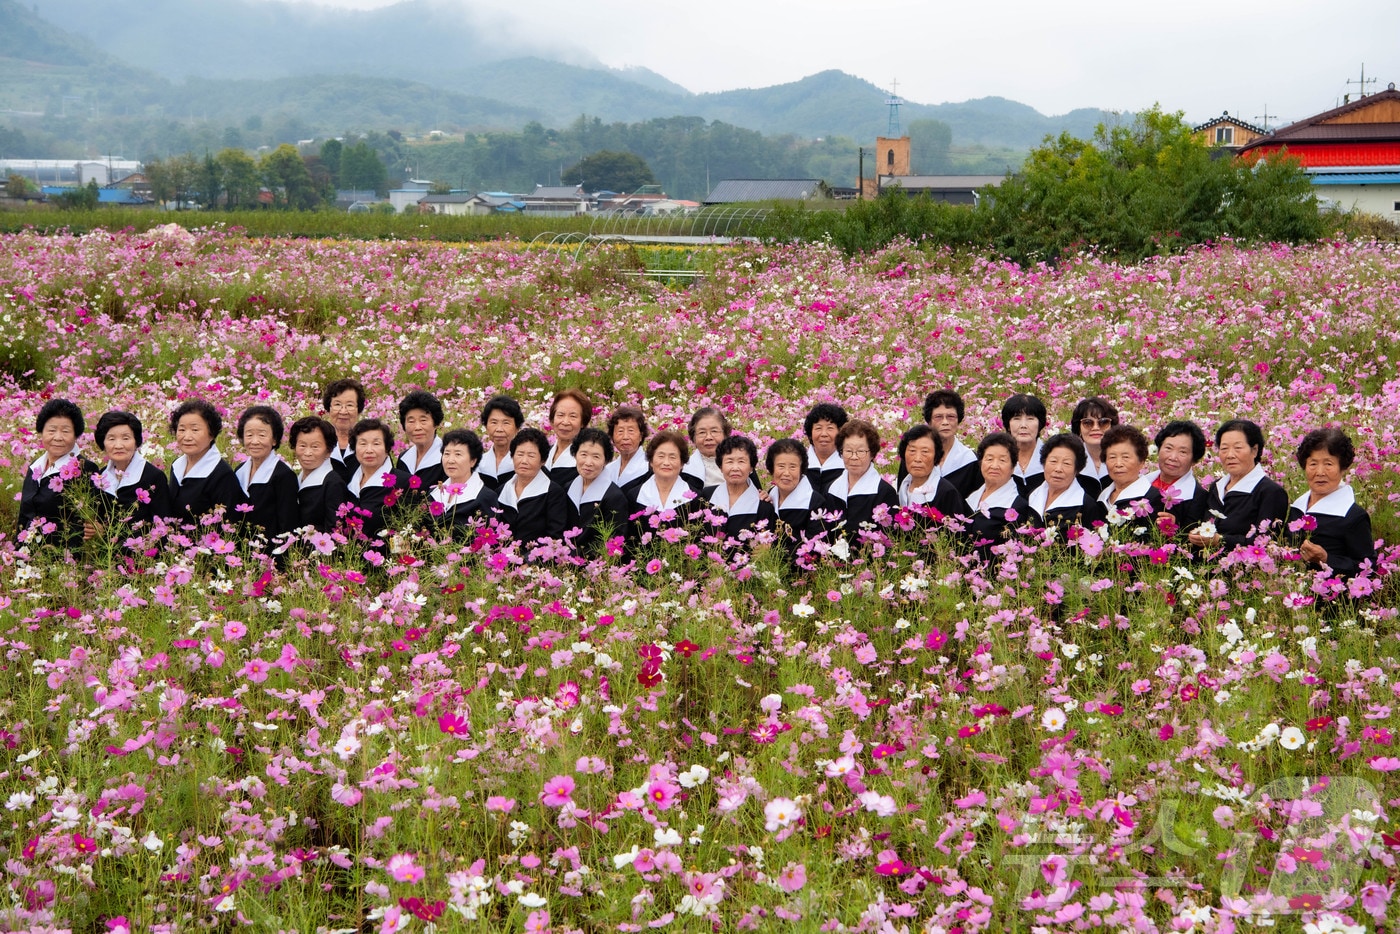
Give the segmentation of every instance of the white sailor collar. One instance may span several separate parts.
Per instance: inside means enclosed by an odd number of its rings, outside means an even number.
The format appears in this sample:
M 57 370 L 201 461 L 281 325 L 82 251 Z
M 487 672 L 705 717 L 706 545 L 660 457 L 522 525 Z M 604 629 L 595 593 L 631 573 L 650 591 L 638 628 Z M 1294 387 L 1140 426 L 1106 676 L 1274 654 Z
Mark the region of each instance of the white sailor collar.
M 576 461 L 571 449 L 571 445 L 565 445 L 556 440 L 550 451 L 548 462 L 544 465 L 546 470 L 564 467 L 576 467 Z
M 917 488 L 912 487 L 912 476 L 907 474 L 901 482 L 898 491 L 899 499 L 901 506 L 916 505 L 922 505 L 932 500 L 936 495 L 942 478 L 940 469 L 935 467 L 926 480 Z
M 637 505 L 647 509 L 662 509 L 667 510 L 677 508 L 694 497 L 693 490 L 682 480 L 678 478 L 673 485 L 669 495 L 664 503 L 661 500 L 655 475 L 641 485 L 637 494 Z
M 1345 516 L 1355 503 L 1355 497 L 1353 489 L 1349 483 L 1343 483 L 1334 491 L 1321 499 L 1315 504 L 1309 507 L 1310 492 L 1305 492 L 1293 502 L 1292 506 L 1304 514 L 1325 515 L 1339 517 Z
M 873 495 L 879 493 L 879 485 L 882 481 L 880 475 L 872 463 L 865 473 L 858 479 L 854 487 L 849 487 L 849 475 L 847 471 L 843 471 L 832 483 L 827 491 L 828 495 L 845 502 L 852 496 L 865 495 Z
M 502 458 L 496 459 L 494 446 L 490 446 L 484 453 L 476 471 L 485 476 L 497 477 L 514 471 L 512 456 L 508 451 Z M 490 462 L 491 460 L 497 460 L 493 466 Z
M 431 500 L 449 508 L 460 503 L 470 502 L 477 498 L 484 487 L 484 483 L 478 472 L 474 471 L 463 485 L 446 479 L 435 486 L 430 495 Z
M 1171 484 L 1169 488 L 1175 490 L 1180 501 L 1188 501 L 1195 496 L 1198 485 L 1193 473 L 1189 471 Z M 1145 476 L 1150 485 L 1160 477 L 1160 470 L 1155 470 Z
M 384 486 L 384 477 L 394 471 L 394 465 L 392 459 L 386 459 L 378 472 L 366 478 L 363 465 L 356 469 L 348 486 L 350 493 L 357 497 L 366 489 Z
M 1042 484 L 1032 491 L 1028 498 L 1029 505 L 1035 510 L 1038 515 L 1044 517 L 1048 508 L 1067 508 L 1085 505 L 1085 494 L 1084 489 L 1078 482 L 1073 482 L 1066 490 L 1061 493 L 1052 506 L 1048 504 L 1050 490 L 1048 484 Z
M 1079 475 L 1101 481 L 1108 476 L 1107 464 L 1101 460 L 1096 468 L 1091 458 L 1086 457 L 1086 465 L 1084 469 L 1079 472 Z
M 845 466 L 839 451 L 835 451 L 823 462 L 819 462 L 814 446 L 808 445 L 806 457 L 807 469 L 816 469 L 822 471 L 841 469 Z
M 967 497 L 968 506 L 974 511 L 989 516 L 991 508 L 1010 508 L 1019 494 L 1016 484 L 1012 481 L 1008 481 L 983 500 L 986 485 L 984 484 Z
M 580 506 L 586 503 L 593 503 L 601 501 L 607 491 L 614 482 L 608 475 L 606 468 L 603 473 L 592 482 L 587 489 L 584 489 L 582 476 L 576 476 L 571 483 L 567 491 L 570 498 L 576 507 Z
M 711 505 L 715 508 L 732 516 L 757 514 L 760 501 L 758 489 L 750 480 L 745 490 L 737 499 L 731 502 L 727 485 L 722 485 L 716 488 L 714 496 L 710 500 Z
M 348 456 L 353 455 L 354 450 L 353 446 L 348 446 L 342 450 L 337 443 L 331 446 L 330 459 L 343 464 Z
M 329 457 L 316 468 L 299 479 L 298 489 L 301 490 L 313 488 L 322 485 L 327 477 L 332 473 L 333 467 L 331 459 Z
M 217 448 L 212 445 L 186 473 L 184 469 L 188 460 L 186 455 L 179 456 L 172 466 L 172 473 L 178 486 L 182 485 L 185 480 L 206 478 L 211 474 L 221 461 L 221 456 Z
M 255 476 L 250 477 L 252 459 L 244 460 L 235 473 L 239 483 L 245 495 L 247 495 L 251 486 L 264 484 L 270 481 L 277 464 L 283 463 L 282 458 L 275 453 L 271 453 L 260 466 Z
M 649 464 L 643 451 L 637 450 L 623 468 L 620 458 L 608 464 L 603 476 L 622 486 L 637 478 L 644 476 L 649 469 Z
M 66 464 L 75 459 L 76 455 L 76 446 L 71 451 L 63 456 L 46 470 L 44 468 L 47 463 L 47 454 L 41 454 L 30 466 L 28 474 L 37 481 L 60 472 Z
M 541 470 L 527 485 L 523 491 L 517 497 L 515 481 L 504 484 L 498 495 L 498 501 L 502 507 L 518 508 L 519 504 L 526 500 L 547 494 L 551 484 L 550 478 Z
M 977 462 L 976 453 L 959 439 L 955 439 L 952 447 L 946 454 L 943 462 L 940 466 L 942 474 L 946 475 L 969 465 Z
M 1138 499 L 1146 496 L 1152 485 L 1152 475 L 1146 475 L 1140 477 L 1131 484 L 1115 499 L 1110 499 L 1115 488 L 1111 485 L 1104 489 L 1099 497 L 1099 502 L 1112 507 L 1117 501 Z
M 415 474 L 424 469 L 441 464 L 442 442 L 441 438 L 435 436 L 432 444 L 427 452 L 423 456 L 421 462 L 418 460 L 417 445 L 410 444 L 408 448 L 399 458 L 400 465 L 406 468 L 410 475 Z
M 1252 493 L 1262 479 L 1266 478 L 1267 474 L 1261 464 L 1255 464 L 1251 471 L 1245 475 L 1232 488 L 1226 489 L 1230 479 L 1229 474 L 1222 474 L 1215 482 L 1213 488 L 1218 491 L 1222 501 L 1227 495 Z
M 125 487 L 138 485 L 142 476 L 147 462 L 138 449 L 133 455 L 125 470 L 118 472 L 110 461 L 104 469 L 97 483 L 99 488 L 115 497 L 119 490 Z
M 1025 479 L 1038 475 L 1043 474 L 1043 465 L 1041 461 L 1043 442 L 1038 440 L 1034 449 L 1029 466 L 1024 470 L 1020 467 L 1019 456 L 1019 450 L 1013 466 L 1013 475 Z
M 703 481 L 706 476 L 707 461 L 702 455 L 698 448 L 693 451 L 682 472 L 697 477 Z
M 780 510 L 797 509 L 809 509 L 812 495 L 814 491 L 808 478 L 804 475 L 786 500 L 780 502 L 780 492 L 776 486 L 772 487 L 769 494 L 770 498 L 776 509 Z

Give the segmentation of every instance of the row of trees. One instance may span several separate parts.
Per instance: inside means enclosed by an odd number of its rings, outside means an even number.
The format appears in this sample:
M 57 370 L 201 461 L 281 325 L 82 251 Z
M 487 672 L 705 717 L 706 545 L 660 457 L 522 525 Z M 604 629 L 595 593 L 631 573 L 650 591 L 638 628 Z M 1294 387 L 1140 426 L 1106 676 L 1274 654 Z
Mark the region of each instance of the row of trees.
M 145 164 L 154 199 L 162 203 L 174 202 L 178 209 L 193 204 L 205 209 L 247 210 L 263 206 L 262 190 L 270 192 L 272 208 L 309 211 L 335 202 L 336 189 L 371 190 L 382 196 L 388 189 L 387 171 L 376 153 L 363 139 L 347 145 L 338 140 L 328 140 L 317 154 L 303 154 L 295 147 L 286 143 L 256 159 L 242 149 L 226 148 L 215 154 L 206 153 L 202 160 L 189 153 L 163 160 L 154 158 Z

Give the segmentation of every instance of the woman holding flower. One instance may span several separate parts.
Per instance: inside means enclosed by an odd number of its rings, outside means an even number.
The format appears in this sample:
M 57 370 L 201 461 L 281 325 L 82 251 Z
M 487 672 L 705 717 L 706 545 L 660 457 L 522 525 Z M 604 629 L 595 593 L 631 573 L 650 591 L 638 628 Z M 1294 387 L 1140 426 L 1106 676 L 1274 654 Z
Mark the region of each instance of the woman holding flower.
M 399 486 L 412 501 L 417 502 L 442 480 L 444 473 L 441 463 L 442 442 L 436 434 L 445 417 L 441 402 L 433 394 L 423 390 L 416 390 L 407 394 L 399 403 L 399 418 L 409 446 L 400 456 L 396 469 Z
M 289 428 L 289 440 L 300 470 L 297 492 L 298 514 L 297 528 L 311 527 L 322 533 L 328 533 L 339 524 L 341 508 L 348 498 L 347 484 L 336 469 L 331 454 L 337 443 L 337 435 L 331 422 L 314 415 L 297 420 Z
M 1227 551 L 1250 543 L 1266 525 L 1280 526 L 1288 516 L 1289 502 L 1285 489 L 1266 474 L 1261 464 L 1265 441 L 1261 427 L 1248 419 L 1234 419 L 1224 423 L 1218 428 L 1215 438 L 1216 455 L 1225 472 L 1208 489 L 1207 520 L 1188 535 L 1189 542 L 1196 547 L 1210 550 L 1223 548 Z
M 1205 517 L 1208 498 L 1206 491 L 1195 479 L 1193 468 L 1205 456 L 1206 440 L 1203 430 L 1193 422 L 1185 420 L 1172 420 L 1159 431 L 1154 440 L 1157 451 L 1158 470 L 1148 473 L 1148 479 L 1163 498 L 1163 506 L 1157 515 L 1158 528 L 1169 538 L 1180 532 L 1193 530 Z
M 637 534 L 686 521 L 693 504 L 698 502 L 697 493 L 681 472 L 691 456 L 687 437 L 674 430 L 662 430 L 652 436 L 645 449 L 652 476 L 638 487 L 631 500 L 629 512 L 634 522 L 633 531 Z M 645 518 L 638 518 L 638 513 L 646 513 Z
M 550 449 L 547 437 L 537 428 L 523 428 L 511 441 L 510 450 L 515 472 L 511 482 L 503 486 L 498 495 L 498 501 L 505 524 L 511 529 L 512 536 L 524 546 L 532 545 L 542 539 L 563 539 L 565 531 L 576 526 L 577 515 L 564 487 L 542 468 Z M 569 476 L 570 484 L 577 475 L 576 465 L 572 452 L 567 452 L 567 471 L 564 459 L 556 459 L 556 473 Z M 575 430 L 568 433 L 570 446 L 579 431 Z M 572 405 L 579 404 L 571 397 L 564 397 L 565 402 Z
M 1021 444 L 1016 437 L 1007 432 L 994 432 L 984 438 L 976 449 L 984 484 L 967 497 L 967 504 L 971 513 L 971 522 L 965 533 L 973 545 L 985 556 L 990 556 L 990 548 L 1004 540 L 1010 527 L 1033 518 L 1030 507 L 1015 481 L 1015 476 Z M 1035 475 L 1041 477 L 1039 468 Z
M 438 524 L 450 530 L 455 536 L 458 530 L 485 515 L 497 505 L 497 492 L 486 484 L 478 470 L 484 450 L 483 443 L 474 432 L 464 429 L 457 429 L 443 434 L 441 447 L 444 478 L 429 493 L 428 510 Z
M 1298 545 L 1300 558 L 1316 570 L 1326 566 L 1339 576 L 1352 576 L 1360 571 L 1361 565 L 1374 561 L 1374 544 L 1369 513 L 1357 503 L 1347 476 L 1355 457 L 1353 441 L 1338 428 L 1316 429 L 1305 436 L 1297 449 L 1296 459 L 1306 478 L 1309 489 L 1292 503 L 1289 513 L 1289 529 Z
M 43 451 L 29 467 L 24 476 L 20 498 L 18 530 L 23 538 L 35 521 L 40 522 L 40 534 L 48 544 L 74 549 L 81 545 L 84 535 L 84 527 L 74 508 L 68 483 L 96 472 L 96 466 L 78 456 L 76 449 L 77 441 L 86 428 L 83 415 L 77 404 L 65 399 L 51 399 L 42 406 L 36 418 L 36 429 Z
M 369 540 L 377 539 L 385 527 L 384 511 L 397 501 L 397 481 L 392 460 L 389 455 L 394 442 L 394 435 L 389 425 L 378 419 L 362 419 L 352 430 L 349 438 L 358 465 L 347 485 L 347 493 L 354 508 L 349 515 L 350 524 L 357 527 Z
M 91 525 L 85 528 L 85 538 L 104 533 L 119 523 L 148 529 L 156 517 L 168 517 L 171 513 L 168 484 L 161 470 L 146 460 L 140 451 L 143 440 L 143 427 L 139 418 L 130 412 L 114 410 L 103 414 L 95 426 L 94 440 L 98 449 L 107 455 L 107 464 L 92 482 L 105 496 L 100 499 L 101 525 Z
M 1147 528 L 1154 516 L 1163 510 L 1162 492 L 1153 486 L 1151 478 L 1141 475 L 1149 453 L 1147 437 L 1134 426 L 1118 424 L 1106 431 L 1101 442 L 1104 462 L 1108 471 L 1108 482 L 1098 500 L 1106 508 L 1110 523 L 1118 524 L 1133 518 L 1141 528 Z
M 204 399 L 189 399 L 173 411 L 169 422 L 180 455 L 169 468 L 169 485 L 172 513 L 181 520 L 198 519 L 222 508 L 225 518 L 231 520 L 242 495 L 237 477 L 217 449 L 215 442 L 222 429 L 222 420 L 216 409 Z

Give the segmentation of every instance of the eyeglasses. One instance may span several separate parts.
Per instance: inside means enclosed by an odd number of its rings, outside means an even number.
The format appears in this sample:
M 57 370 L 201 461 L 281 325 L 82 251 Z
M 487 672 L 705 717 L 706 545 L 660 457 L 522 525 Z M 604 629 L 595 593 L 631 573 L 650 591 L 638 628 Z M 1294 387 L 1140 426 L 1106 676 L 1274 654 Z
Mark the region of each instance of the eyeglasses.
M 841 453 L 842 458 L 849 457 L 865 457 L 870 455 L 869 449 L 865 448 L 857 448 L 846 446 Z
M 348 403 L 337 402 L 333 402 L 330 407 L 330 411 L 344 412 L 355 411 L 359 410 L 357 404 L 352 402 Z
M 1079 420 L 1079 423 L 1082 428 L 1095 429 L 1112 427 L 1114 423 L 1111 419 L 1104 418 L 1084 417 Z

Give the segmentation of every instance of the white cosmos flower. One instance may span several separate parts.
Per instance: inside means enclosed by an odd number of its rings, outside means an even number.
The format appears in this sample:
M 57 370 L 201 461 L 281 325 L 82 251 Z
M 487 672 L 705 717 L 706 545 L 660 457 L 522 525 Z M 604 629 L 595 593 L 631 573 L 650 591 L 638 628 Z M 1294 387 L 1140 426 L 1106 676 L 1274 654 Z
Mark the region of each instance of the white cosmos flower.
M 1305 737 L 1303 732 L 1295 726 L 1291 726 L 1282 730 L 1278 739 L 1279 745 L 1288 750 L 1293 750 L 1302 746 L 1305 742 Z

